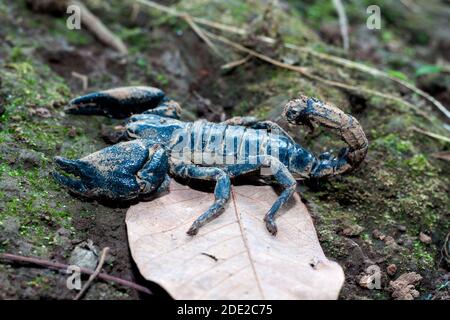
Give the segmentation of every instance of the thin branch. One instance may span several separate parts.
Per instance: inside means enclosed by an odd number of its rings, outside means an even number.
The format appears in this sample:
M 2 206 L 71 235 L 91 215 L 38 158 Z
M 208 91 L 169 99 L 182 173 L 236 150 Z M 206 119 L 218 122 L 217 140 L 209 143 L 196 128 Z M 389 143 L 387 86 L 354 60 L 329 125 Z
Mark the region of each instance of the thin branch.
M 73 71 L 72 71 L 71 75 L 75 78 L 79 79 L 81 81 L 82 85 L 82 90 L 85 91 L 89 88 L 88 87 L 89 79 L 87 75 L 81 74 L 77 72 Z
M 367 73 L 375 77 L 385 78 L 407 88 L 428 101 L 432 104 L 448 118 L 450 118 L 450 111 L 436 99 L 427 93 L 413 85 L 403 80 L 393 77 L 382 71 L 364 64 L 323 53 L 317 52 L 309 48 L 299 46 L 289 43 L 285 43 L 283 46 L 290 49 L 309 54 L 323 60 L 333 62 L 342 66 L 362 72 Z M 219 30 L 243 36 L 249 35 L 245 29 L 240 28 L 224 24 L 210 21 L 206 19 L 194 17 L 191 16 L 192 20 L 198 24 L 207 26 Z M 167 13 L 174 16 L 181 16 L 186 14 L 169 7 L 147 0 L 135 0 L 141 3 L 148 6 Z M 256 39 L 266 44 L 273 45 L 277 43 L 275 39 L 265 36 L 255 36 Z
M 81 21 L 96 37 L 99 40 L 106 45 L 107 45 L 118 51 L 120 53 L 124 55 L 128 54 L 128 50 L 126 46 L 120 38 L 115 35 L 103 24 L 101 20 L 92 13 L 82 2 L 75 0 L 71 0 L 67 3 L 70 5 L 74 5 L 80 8 L 81 14 Z
M 341 0 L 333 0 L 333 3 L 337 12 L 339 20 L 340 31 L 342 36 L 343 46 L 344 50 L 348 51 L 349 49 L 349 44 L 348 25 L 348 21 L 344 6 L 343 5 Z
M 252 55 L 248 54 L 247 56 L 241 59 L 234 61 L 228 63 L 221 66 L 221 69 L 229 69 L 236 68 L 236 67 L 246 63 L 252 58 Z
M 438 140 L 444 141 L 450 143 L 450 138 L 437 134 L 418 128 L 414 126 L 410 128 L 412 130 L 419 133 L 423 134 Z
M 51 261 L 33 257 L 29 257 L 6 253 L 0 253 L 0 260 L 5 260 L 20 263 L 27 263 L 41 266 L 46 267 L 51 269 L 64 270 L 68 269 L 69 265 L 57 262 L 53 262 Z M 107 281 L 113 282 L 136 290 L 150 295 L 153 293 L 149 289 L 136 283 L 103 273 L 99 273 L 97 278 Z M 94 271 L 84 268 L 80 268 L 80 272 L 85 274 L 92 275 Z
M 107 253 L 108 253 L 109 249 L 109 247 L 105 247 L 102 251 L 100 258 L 100 259 L 94 272 L 90 276 L 88 280 L 80 291 L 73 300 L 79 300 L 85 293 L 90 286 L 93 281 L 100 273 L 105 261 Z
M 379 97 L 384 99 L 388 99 L 402 104 L 413 110 L 418 114 L 428 119 L 429 119 L 428 115 L 410 103 L 396 96 L 379 92 L 371 89 L 353 86 L 335 81 L 330 80 L 314 75 L 307 71 L 307 68 L 287 64 L 269 57 L 265 55 L 243 46 L 225 37 L 204 31 L 209 37 L 228 45 L 239 51 L 244 52 L 257 58 L 276 66 L 297 72 L 309 78 L 326 84 L 338 88 Z
M 188 24 L 191 28 L 207 45 L 216 55 L 222 58 L 224 58 L 224 57 L 220 50 L 214 45 L 209 38 L 204 32 L 192 19 L 189 15 L 182 15 L 183 18 Z
M 238 51 L 244 52 L 257 58 L 264 61 L 274 65 L 280 67 L 301 73 L 306 72 L 306 68 L 292 65 L 280 61 L 269 57 L 254 50 L 248 48 L 229 39 L 225 37 L 211 33 L 207 31 L 203 31 L 211 38 L 214 39 L 230 46 Z

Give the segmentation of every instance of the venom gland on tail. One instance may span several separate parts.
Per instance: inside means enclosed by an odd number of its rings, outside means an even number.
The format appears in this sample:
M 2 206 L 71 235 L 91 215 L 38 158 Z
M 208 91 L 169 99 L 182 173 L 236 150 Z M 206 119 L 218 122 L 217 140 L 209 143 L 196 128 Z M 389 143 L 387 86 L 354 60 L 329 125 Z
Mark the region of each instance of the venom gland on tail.
M 215 200 L 208 210 L 196 219 L 188 231 L 188 235 L 195 235 L 201 226 L 220 215 L 230 197 L 232 178 L 249 173 L 270 174 L 283 190 L 264 218 L 267 230 L 274 236 L 277 232 L 275 217 L 281 206 L 286 203 L 295 191 L 297 180 L 327 177 L 347 172 L 358 167 L 367 153 L 368 143 L 364 133 L 357 120 L 334 106 L 315 99 L 302 96 L 287 103 L 283 115 L 290 123 L 306 125 L 312 128 L 314 123 L 336 130 L 349 147 L 341 150 L 337 158 L 326 152 L 317 157 L 298 144 L 276 123 L 269 121 L 259 121 L 252 117 L 236 117 L 221 123 L 213 123 L 202 120 L 186 122 L 180 120 L 180 107 L 176 102 L 167 98 L 161 90 L 150 87 L 125 87 L 93 93 L 74 99 L 65 110 L 69 113 L 103 115 L 116 118 L 128 118 L 122 139 L 127 141 L 111 146 L 78 160 L 71 160 L 57 157 L 54 162 L 61 173 L 54 172 L 55 179 L 74 193 L 91 198 L 114 200 L 144 199 L 167 189 L 170 177 L 207 180 L 215 183 L 214 195 Z

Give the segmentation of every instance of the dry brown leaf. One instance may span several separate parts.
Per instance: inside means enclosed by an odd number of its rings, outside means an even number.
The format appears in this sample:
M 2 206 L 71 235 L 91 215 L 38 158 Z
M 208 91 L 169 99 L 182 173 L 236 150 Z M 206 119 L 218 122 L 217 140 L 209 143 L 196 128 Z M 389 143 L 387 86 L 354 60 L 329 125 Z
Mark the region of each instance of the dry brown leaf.
M 450 161 L 450 151 L 443 151 L 441 152 L 436 152 L 430 155 L 432 156 L 432 157 L 443 160 L 448 161 Z
M 293 198 L 281 211 L 277 220 L 278 226 L 278 233 L 276 237 L 271 236 L 266 229 L 263 220 L 264 215 L 278 196 L 270 186 L 233 186 L 231 199 L 226 210 L 221 216 L 202 227 L 196 236 L 190 237 L 186 233 L 192 222 L 213 203 L 213 194 L 194 190 L 172 181 L 168 194 L 152 201 L 139 203 L 128 210 L 126 218 L 128 237 L 132 255 L 141 273 L 146 279 L 156 282 L 166 289 L 175 299 L 336 299 L 344 281 L 344 275 L 341 267 L 337 263 L 327 260 L 321 248 L 310 215 L 297 194 Z

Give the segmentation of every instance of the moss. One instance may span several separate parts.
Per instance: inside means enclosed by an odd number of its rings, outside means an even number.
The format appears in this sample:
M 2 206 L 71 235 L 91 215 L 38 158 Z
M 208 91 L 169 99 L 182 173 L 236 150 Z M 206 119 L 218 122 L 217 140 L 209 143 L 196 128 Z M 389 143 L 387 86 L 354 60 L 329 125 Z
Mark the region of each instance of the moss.
M 406 160 L 406 164 L 416 173 L 420 174 L 425 173 L 426 170 L 431 170 L 431 166 L 428 161 L 425 155 L 421 154 L 416 154 L 418 155 L 415 155 L 411 158 Z
M 118 35 L 126 44 L 131 54 L 148 51 L 152 47 L 152 43 L 149 39 L 146 31 L 139 27 L 132 28 L 121 28 L 120 32 Z
M 48 252 L 48 247 L 54 245 L 55 231 L 61 227 L 71 230 L 71 216 L 67 211 L 64 205 L 55 197 L 55 192 L 60 190 L 54 181 L 50 179 L 46 167 L 61 143 L 66 137 L 68 129 L 55 120 L 59 111 L 53 107 L 64 102 L 69 94 L 69 90 L 62 79 L 55 75 L 46 66 L 36 64 L 21 54 L 16 53 L 10 55 L 9 61 L 0 66 L 0 73 L 2 80 L 0 94 L 3 98 L 6 112 L 2 118 L 3 128 L 0 138 L 2 145 L 17 153 L 22 149 L 28 149 L 33 150 L 41 154 L 38 159 L 43 167 L 25 168 L 21 162 L 11 160 L 12 153 L 2 155 L 0 163 L 0 175 L 2 179 L 7 176 L 19 189 L 18 193 L 2 192 L 0 196 L 1 200 L 0 221 L 4 221 L 7 217 L 14 217 L 20 224 L 20 233 L 27 241 L 33 245 L 33 252 L 39 255 Z M 46 107 L 53 116 L 47 120 L 32 115 L 30 111 L 38 107 Z M 17 160 L 18 154 L 14 155 Z
M 73 30 L 67 28 L 66 21 L 63 17 L 58 19 L 52 19 L 48 22 L 52 25 L 49 28 L 50 34 L 56 37 L 62 37 L 70 44 L 76 46 L 83 46 L 87 45 L 93 41 L 92 35 L 88 32 L 87 32 L 85 28 L 81 28 L 80 30 L 75 29 Z
M 402 139 L 398 134 L 391 133 L 387 135 L 379 138 L 373 141 L 370 148 L 381 148 L 385 151 L 391 152 L 399 154 L 405 153 L 409 153 L 414 151 L 413 145 L 411 141 Z
M 41 275 L 39 275 L 27 282 L 27 286 L 38 288 L 45 290 L 49 290 L 51 289 L 50 284 L 50 280 L 48 277 Z
M 415 241 L 413 245 L 413 253 L 414 257 L 416 260 L 420 269 L 423 270 L 429 270 L 433 268 L 435 264 L 435 251 L 428 247 L 426 245 L 419 241 Z

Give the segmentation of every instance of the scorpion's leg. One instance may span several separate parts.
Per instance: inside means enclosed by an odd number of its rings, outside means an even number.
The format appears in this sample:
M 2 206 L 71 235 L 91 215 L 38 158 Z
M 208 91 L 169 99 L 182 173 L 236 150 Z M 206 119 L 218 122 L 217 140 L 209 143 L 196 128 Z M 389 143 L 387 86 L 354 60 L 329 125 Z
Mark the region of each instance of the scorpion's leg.
M 176 119 L 180 119 L 181 109 L 180 105 L 175 101 L 173 100 L 168 100 L 161 103 L 157 108 L 153 109 L 146 110 L 146 111 L 142 113 L 145 115 L 149 114 L 153 115 L 157 115 L 163 117 Z
M 141 196 L 146 197 L 167 187 L 168 183 L 168 159 L 164 149 L 160 145 L 141 140 L 128 141 L 103 149 L 78 160 L 71 160 L 60 157 L 55 157 L 55 162 L 59 170 L 74 177 L 54 172 L 53 177 L 61 184 L 74 193 L 85 197 L 104 200 L 122 201 L 134 199 Z
M 216 181 L 216 184 L 214 192 L 215 198 L 214 204 L 205 212 L 201 216 L 196 219 L 187 232 L 187 234 L 192 236 L 198 233 L 199 228 L 208 222 L 219 216 L 223 212 L 225 204 L 229 200 L 231 185 L 230 178 L 222 169 L 213 167 L 202 167 L 191 164 L 174 164 L 171 168 L 171 173 L 182 178 L 191 178 Z
M 296 180 L 289 171 L 287 167 L 276 158 L 272 156 L 260 156 L 255 159 L 249 158 L 249 163 L 257 163 L 253 165 L 247 164 L 240 164 L 229 166 L 227 169 L 231 176 L 235 176 L 240 175 L 266 167 L 270 168 L 272 174 L 275 179 L 284 189 L 270 209 L 265 216 L 264 220 L 268 231 L 273 235 L 276 235 L 277 231 L 277 227 L 275 221 L 275 217 L 281 206 L 287 202 L 295 191 L 296 187 Z
M 291 142 L 295 143 L 291 136 L 284 130 L 281 126 L 274 122 L 269 120 L 259 120 L 255 117 L 250 116 L 246 116 L 242 117 L 238 116 L 237 117 L 233 117 L 222 122 L 223 124 L 234 125 L 238 125 L 248 127 L 254 129 L 261 129 L 266 130 L 274 134 L 282 135 L 288 138 Z
M 270 166 L 273 175 L 275 179 L 284 189 L 270 209 L 265 216 L 264 220 L 266 224 L 266 227 L 272 235 L 276 235 L 277 231 L 277 227 L 275 221 L 275 216 L 281 206 L 287 202 L 295 191 L 296 187 L 296 180 L 289 171 L 287 167 L 283 164 L 276 158 L 270 156 Z
M 92 115 L 103 115 L 115 118 L 126 118 L 133 114 L 142 113 L 143 111 L 156 108 L 163 100 L 165 95 L 162 90 L 152 87 L 139 86 L 137 87 L 122 87 L 103 91 L 95 92 L 73 99 L 65 109 L 66 113 Z

